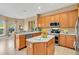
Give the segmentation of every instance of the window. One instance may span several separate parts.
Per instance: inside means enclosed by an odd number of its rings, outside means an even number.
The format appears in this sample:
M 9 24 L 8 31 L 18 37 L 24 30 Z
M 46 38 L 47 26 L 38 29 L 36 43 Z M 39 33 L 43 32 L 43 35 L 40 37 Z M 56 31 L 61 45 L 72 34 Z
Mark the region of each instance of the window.
M 9 33 L 12 33 L 14 30 L 15 32 L 16 26 L 15 24 L 9 24 Z
M 0 36 L 5 34 L 5 21 L 4 20 L 0 20 Z

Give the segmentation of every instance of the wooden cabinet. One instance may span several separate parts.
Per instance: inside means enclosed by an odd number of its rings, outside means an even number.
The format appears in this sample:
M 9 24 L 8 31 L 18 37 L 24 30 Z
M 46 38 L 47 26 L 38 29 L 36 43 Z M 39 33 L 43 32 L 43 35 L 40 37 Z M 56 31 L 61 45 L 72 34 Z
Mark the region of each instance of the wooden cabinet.
M 54 22 L 59 22 L 60 18 L 60 14 L 56 14 L 55 16 L 54 14 Z
M 43 19 L 42 21 L 43 17 L 40 17 L 38 20 L 38 27 L 43 27 Z
M 38 20 L 40 20 L 40 27 L 43 27 L 44 23 L 43 25 L 43 17 L 42 17 Z
M 74 48 L 74 45 L 73 47 L 74 43 L 75 37 L 74 35 L 60 35 L 59 40 L 59 45 L 71 48 Z
M 78 17 L 78 10 L 74 10 L 66 12 L 65 12 L 53 15 L 49 16 L 44 16 L 40 17 L 40 20 L 39 18 L 38 23 L 39 27 L 49 27 L 51 22 L 60 22 L 60 27 L 63 28 L 74 28 L 76 23 L 76 21 Z
M 38 27 L 44 27 L 45 25 L 45 17 L 40 17 L 37 22 L 38 23 Z
M 69 27 L 74 28 L 75 28 L 76 21 L 78 17 L 78 12 L 79 11 L 76 10 L 68 12 L 68 17 Z
M 74 44 L 75 36 L 73 35 L 66 35 L 66 46 L 70 48 L 74 48 Z
M 66 45 L 66 36 L 64 35 L 60 35 L 59 38 L 59 45 L 64 46 Z
M 37 26 L 40 27 L 41 27 L 41 20 L 39 19 L 41 19 L 40 17 L 37 21 Z
M 45 55 L 46 53 L 46 46 L 45 48 L 46 43 L 37 43 L 39 44 L 34 44 L 34 55 Z
M 45 19 L 44 24 L 45 22 L 45 27 L 49 27 L 50 25 L 51 20 L 51 16 L 46 16 Z
M 50 26 L 51 18 L 50 16 L 43 16 L 39 18 L 37 22 L 38 22 L 38 27 L 49 27 Z
M 40 42 L 32 43 L 27 41 L 27 54 L 30 55 L 53 55 L 55 51 L 53 50 L 55 50 L 54 43 L 54 39 L 52 39 L 47 42 Z
M 61 13 L 60 16 L 60 27 L 63 28 L 67 28 L 69 26 L 68 23 L 69 25 L 68 20 L 68 13 Z
M 52 55 L 54 52 L 55 51 L 54 47 L 55 49 L 54 45 L 54 41 L 50 40 L 52 41 L 48 42 L 47 51 L 47 55 Z M 52 43 L 53 43 L 53 44 L 52 45 Z
M 19 50 L 25 47 L 26 47 L 26 40 L 25 35 L 16 35 L 16 49 Z
M 51 19 L 51 23 L 54 22 L 55 22 L 54 17 L 55 16 L 49 16 L 51 17 L 50 21 Z

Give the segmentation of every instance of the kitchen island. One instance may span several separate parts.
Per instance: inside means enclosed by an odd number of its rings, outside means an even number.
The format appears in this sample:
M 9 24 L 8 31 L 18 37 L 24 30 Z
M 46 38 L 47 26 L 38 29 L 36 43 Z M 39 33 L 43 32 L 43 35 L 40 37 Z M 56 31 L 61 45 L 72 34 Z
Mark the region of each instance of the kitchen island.
M 55 48 L 54 41 L 54 35 L 48 35 L 47 38 L 44 38 L 40 36 L 35 37 L 28 39 L 27 40 L 27 54 L 30 55 L 53 55 L 54 53 Z

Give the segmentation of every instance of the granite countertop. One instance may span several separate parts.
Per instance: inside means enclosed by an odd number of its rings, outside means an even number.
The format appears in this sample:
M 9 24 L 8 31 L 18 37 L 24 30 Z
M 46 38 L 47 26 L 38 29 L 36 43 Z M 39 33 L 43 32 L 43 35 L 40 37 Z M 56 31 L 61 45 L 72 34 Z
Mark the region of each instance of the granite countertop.
M 46 42 L 47 42 L 56 36 L 52 35 L 48 35 L 48 37 L 47 38 L 43 38 L 40 36 L 34 37 L 26 40 L 29 42 L 34 43 Z
M 28 34 L 37 33 L 41 31 L 35 31 L 33 32 L 19 32 L 15 34 L 18 35 L 23 35 L 26 34 L 24 35 Z
M 62 29 L 60 33 L 60 34 L 67 35 L 76 35 L 76 33 L 75 28 L 65 28 L 67 29 Z M 67 30 L 67 32 L 63 31 L 66 30 Z
M 62 32 L 59 34 L 68 35 L 76 35 L 76 32 L 70 32 L 64 33 L 66 32 Z

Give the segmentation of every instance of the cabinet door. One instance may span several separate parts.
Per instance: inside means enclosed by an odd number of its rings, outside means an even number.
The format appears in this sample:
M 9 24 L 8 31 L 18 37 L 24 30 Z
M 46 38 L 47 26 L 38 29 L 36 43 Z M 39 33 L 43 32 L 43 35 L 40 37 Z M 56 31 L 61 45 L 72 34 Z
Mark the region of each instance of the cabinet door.
M 26 42 L 25 35 L 20 35 L 19 38 L 19 44 L 20 46 L 19 47 L 20 49 L 25 47 L 26 46 Z
M 75 11 L 68 12 L 68 15 L 69 27 L 73 28 L 72 27 L 74 28 L 76 23 L 76 21 L 78 17 L 78 11 L 77 10 L 73 10 Z
M 40 27 L 43 27 L 43 17 L 41 17 L 40 20 Z
M 37 43 L 35 44 L 34 44 L 33 48 L 34 46 L 33 50 L 34 48 L 33 52 L 34 50 L 33 54 L 36 55 L 46 55 L 46 50 L 45 43 Z
M 48 41 L 46 48 L 47 48 L 47 55 L 53 55 L 55 51 L 55 48 L 54 41 L 55 43 L 54 39 L 50 39 L 52 40 Z
M 61 28 L 66 27 L 64 28 L 68 27 L 69 23 L 68 22 L 68 13 L 61 13 L 60 16 L 60 26 Z
M 47 55 L 53 55 L 54 53 L 54 47 L 53 49 L 54 45 L 52 44 L 50 44 L 47 48 Z
M 55 22 L 59 22 L 59 15 L 61 14 L 57 14 L 55 15 L 54 16 L 54 20 Z
M 46 27 L 49 27 L 50 25 L 51 20 L 51 16 L 46 16 L 44 22 Z
M 75 36 L 69 35 L 67 35 L 66 38 L 67 38 L 66 41 L 66 46 L 70 48 L 74 48 L 74 46 Z
M 43 17 L 40 17 L 38 20 L 38 25 L 39 27 L 43 27 L 44 26 L 43 22 L 43 20 L 44 22 Z
M 40 27 L 47 27 L 45 25 L 46 21 L 45 23 L 45 17 L 43 15 L 42 20 L 42 26 Z
M 59 38 L 59 45 L 64 46 L 66 45 L 66 36 L 64 35 L 60 35 Z
M 38 26 L 39 27 L 41 27 L 41 17 L 37 20 Z
M 55 22 L 54 16 L 55 15 L 51 16 L 51 23 L 54 22 Z

